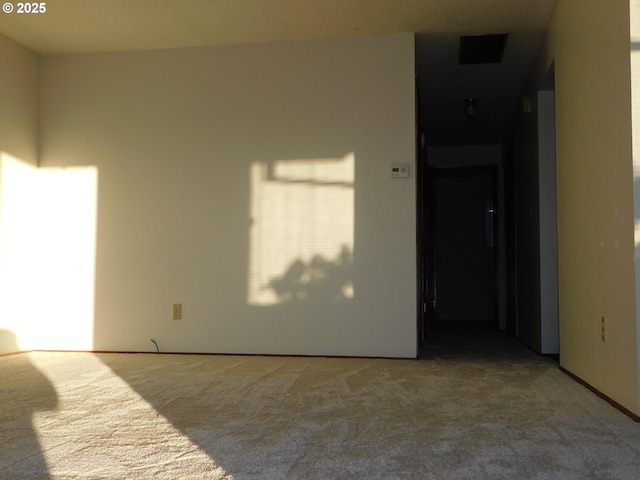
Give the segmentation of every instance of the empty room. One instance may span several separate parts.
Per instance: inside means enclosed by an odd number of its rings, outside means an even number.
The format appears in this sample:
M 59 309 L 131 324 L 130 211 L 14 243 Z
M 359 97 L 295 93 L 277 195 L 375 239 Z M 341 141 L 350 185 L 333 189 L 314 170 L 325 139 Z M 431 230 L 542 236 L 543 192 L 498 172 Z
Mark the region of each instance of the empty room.
M 52 0 L 32 3 L 3 2 L 0 27 L 0 479 L 139 478 L 282 479 L 637 478 L 640 467 L 639 269 L 640 173 L 640 0 L 277 0 Z

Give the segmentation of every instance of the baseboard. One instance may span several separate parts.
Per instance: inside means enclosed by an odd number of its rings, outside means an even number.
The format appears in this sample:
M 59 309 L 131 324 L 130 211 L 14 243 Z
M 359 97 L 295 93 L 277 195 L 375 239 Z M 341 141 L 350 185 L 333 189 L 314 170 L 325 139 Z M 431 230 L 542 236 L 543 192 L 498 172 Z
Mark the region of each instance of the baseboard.
M 16 352 L 4 353 L 0 354 L 0 357 L 3 357 L 17 355 L 28 353 L 32 352 L 30 351 L 18 351 L 20 352 Z
M 416 357 L 396 357 L 374 356 L 338 355 L 290 354 L 247 353 L 219 352 L 192 352 L 170 351 L 125 351 L 103 350 L 62 350 L 38 349 L 30 352 L 57 353 L 78 353 L 101 354 L 138 354 L 161 355 L 191 355 L 214 356 L 236 356 L 257 357 L 312 358 L 361 359 L 404 360 L 416 360 Z M 30 353 L 28 352 L 21 352 L 22 353 Z
M 559 367 L 561 371 L 582 385 L 595 394 L 626 415 L 636 422 L 640 422 L 640 416 L 639 416 L 606 395 L 579 377 L 562 367 Z

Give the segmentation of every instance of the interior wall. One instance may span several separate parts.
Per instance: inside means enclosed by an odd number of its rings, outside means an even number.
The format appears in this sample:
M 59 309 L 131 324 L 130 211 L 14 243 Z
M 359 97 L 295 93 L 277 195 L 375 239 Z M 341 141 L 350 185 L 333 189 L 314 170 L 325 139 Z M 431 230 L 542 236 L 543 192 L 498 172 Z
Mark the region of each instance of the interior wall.
M 416 351 L 415 159 L 414 42 L 411 33 L 391 36 L 273 44 L 44 57 L 41 72 L 41 165 L 45 168 L 92 166 L 97 172 L 97 221 L 92 349 L 98 350 L 154 351 L 153 338 L 162 351 L 415 357 Z M 408 165 L 409 178 L 390 179 L 391 163 Z M 173 303 L 182 303 L 182 320 L 172 320 Z
M 29 252 L 24 249 L 17 251 L 15 245 L 33 245 L 33 240 L 28 235 L 31 222 L 29 187 L 17 192 L 12 186 L 12 173 L 16 168 L 20 171 L 36 168 L 37 160 L 38 73 L 38 56 L 0 34 L 0 303 L 2 307 L 0 315 L 0 354 L 18 351 L 25 347 L 21 339 L 28 329 L 29 307 L 34 302 L 30 296 L 37 277 L 29 267 Z
M 517 307 L 517 338 L 538 352 L 544 354 L 559 354 L 557 246 L 557 213 L 555 95 L 553 91 L 538 90 L 538 86 L 530 86 L 527 95 L 528 111 L 520 111 L 516 116 L 514 140 L 516 205 Z
M 559 316 L 560 322 L 560 361 L 562 366 L 634 413 L 638 413 L 638 374 L 635 299 L 633 230 L 634 226 L 629 43 L 629 3 L 625 0 L 604 3 L 598 0 L 566 0 L 559 2 L 549 27 L 546 40 L 534 77 L 537 83 L 555 60 L 557 147 L 558 243 Z M 605 316 L 606 336 L 602 341 L 601 318 Z
M 640 352 L 640 104 L 640 0 L 630 0 L 630 38 L 631 52 L 630 57 L 631 69 L 632 120 L 633 142 L 632 150 L 633 160 L 633 169 L 635 232 L 634 236 L 635 242 L 636 307 L 638 352 Z M 640 377 L 640 353 L 638 353 L 638 368 Z M 640 380 L 637 386 L 640 393 Z
M 539 352 L 543 354 L 559 354 L 558 280 L 557 269 L 558 256 L 557 251 L 557 196 L 556 173 L 555 96 L 554 90 L 538 91 L 538 118 L 539 188 L 540 234 L 540 345 Z
M 518 339 L 540 353 L 542 340 L 541 317 L 541 286 L 540 267 L 541 263 L 540 250 L 540 174 L 539 161 L 537 88 L 530 95 L 531 112 L 520 112 L 516 117 L 516 125 L 514 135 L 514 174 L 516 222 L 515 244 L 517 287 L 516 291 L 517 303 L 516 335 Z
M 37 55 L 6 37 L 0 34 L 0 150 L 33 165 L 37 165 L 38 70 L 39 60 Z

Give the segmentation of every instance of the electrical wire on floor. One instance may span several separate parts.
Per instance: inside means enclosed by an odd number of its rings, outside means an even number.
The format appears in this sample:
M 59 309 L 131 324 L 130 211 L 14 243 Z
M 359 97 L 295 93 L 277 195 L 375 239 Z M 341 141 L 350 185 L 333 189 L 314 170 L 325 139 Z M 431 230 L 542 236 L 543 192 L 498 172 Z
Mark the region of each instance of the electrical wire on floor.
M 153 342 L 156 348 L 157 354 L 161 353 L 159 352 L 159 348 L 158 345 L 154 339 L 151 339 L 151 342 Z

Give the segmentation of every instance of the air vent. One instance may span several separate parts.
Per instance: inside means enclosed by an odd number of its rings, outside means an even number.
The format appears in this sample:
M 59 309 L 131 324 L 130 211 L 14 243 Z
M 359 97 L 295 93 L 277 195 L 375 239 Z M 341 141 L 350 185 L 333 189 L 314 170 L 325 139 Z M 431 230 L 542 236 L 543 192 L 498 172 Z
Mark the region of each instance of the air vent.
M 501 63 L 508 36 L 507 32 L 502 34 L 476 35 L 464 35 L 460 37 L 459 56 L 458 64 L 462 65 L 476 64 L 495 63 Z

